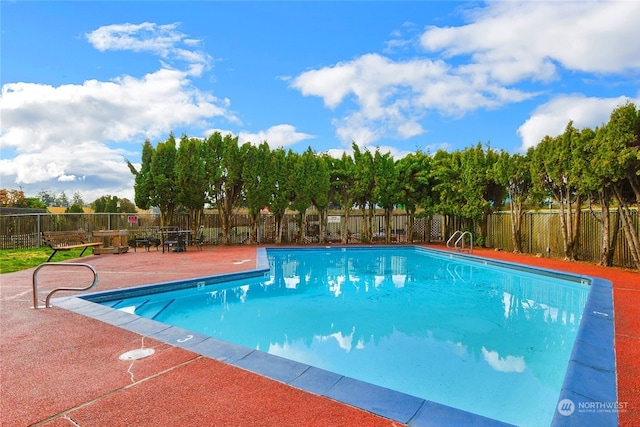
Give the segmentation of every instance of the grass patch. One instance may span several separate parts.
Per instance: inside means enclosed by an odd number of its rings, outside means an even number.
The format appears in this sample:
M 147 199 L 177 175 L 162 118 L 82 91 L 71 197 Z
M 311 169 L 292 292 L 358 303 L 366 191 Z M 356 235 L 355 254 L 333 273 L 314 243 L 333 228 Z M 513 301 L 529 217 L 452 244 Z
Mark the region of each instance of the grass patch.
M 35 267 L 47 261 L 52 252 L 51 248 L 36 248 L 32 249 L 16 249 L 0 250 L 0 274 L 15 272 Z M 82 248 L 79 248 L 68 251 L 58 251 L 51 261 L 55 262 L 79 258 Z M 87 250 L 83 256 L 93 255 L 91 251 Z

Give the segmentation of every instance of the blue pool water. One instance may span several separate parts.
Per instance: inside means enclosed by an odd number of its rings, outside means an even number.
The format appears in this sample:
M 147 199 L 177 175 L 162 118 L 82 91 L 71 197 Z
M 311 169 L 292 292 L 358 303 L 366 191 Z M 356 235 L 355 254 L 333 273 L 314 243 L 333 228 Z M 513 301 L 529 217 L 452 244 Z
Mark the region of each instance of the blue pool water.
M 517 425 L 549 425 L 552 420 L 589 290 L 588 285 L 556 275 L 542 275 L 414 248 L 316 248 L 296 250 L 267 249 L 270 271 L 266 276 L 210 285 L 204 279 L 191 288 L 104 302 L 114 308 L 280 356 L 446 405 Z

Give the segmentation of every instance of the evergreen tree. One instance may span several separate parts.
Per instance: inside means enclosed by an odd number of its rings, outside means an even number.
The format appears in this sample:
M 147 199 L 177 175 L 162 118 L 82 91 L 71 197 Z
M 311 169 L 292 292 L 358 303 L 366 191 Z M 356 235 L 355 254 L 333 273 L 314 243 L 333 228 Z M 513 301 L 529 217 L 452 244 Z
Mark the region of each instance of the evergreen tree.
M 170 134 L 167 140 L 158 144 L 152 158 L 150 171 L 153 183 L 153 191 L 151 192 L 150 205 L 159 207 L 161 226 L 167 226 L 173 224 L 173 214 L 175 210 L 177 201 L 178 193 L 176 186 L 177 177 L 176 172 L 176 156 L 177 152 L 174 134 Z

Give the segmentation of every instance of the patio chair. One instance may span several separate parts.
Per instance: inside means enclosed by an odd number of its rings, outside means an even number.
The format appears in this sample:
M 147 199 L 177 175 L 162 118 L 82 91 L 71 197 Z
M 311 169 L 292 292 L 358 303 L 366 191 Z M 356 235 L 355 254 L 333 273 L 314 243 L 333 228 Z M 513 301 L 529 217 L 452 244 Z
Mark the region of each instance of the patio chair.
M 162 250 L 164 254 L 166 248 L 169 253 L 172 249 L 175 251 L 183 248 L 180 248 L 181 240 L 178 233 L 179 229 L 177 226 L 169 226 L 165 227 L 161 227 L 162 245 Z
M 134 248 L 134 252 L 136 252 L 138 247 L 144 247 L 148 253 L 151 246 L 155 246 L 157 252 L 162 240 L 159 237 L 159 227 L 149 227 L 141 230 L 141 234 L 134 234 L 133 238 L 128 241 L 129 246 Z
M 196 236 L 193 242 L 199 250 L 202 250 L 202 245 L 206 243 L 205 239 L 204 238 L 204 225 L 200 225 Z

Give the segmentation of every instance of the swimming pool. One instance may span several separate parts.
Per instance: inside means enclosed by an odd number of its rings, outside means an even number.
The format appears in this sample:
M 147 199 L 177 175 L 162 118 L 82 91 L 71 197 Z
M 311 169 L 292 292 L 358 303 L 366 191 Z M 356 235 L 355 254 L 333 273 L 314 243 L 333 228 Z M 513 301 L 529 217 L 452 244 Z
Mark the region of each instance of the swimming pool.
M 267 274 L 218 277 L 182 283 L 173 283 L 91 295 L 89 299 L 109 304 L 125 315 L 139 305 L 136 313 L 198 333 L 274 354 L 350 378 L 405 393 L 428 402 L 435 402 L 519 425 L 548 425 L 557 415 L 555 409 L 572 355 L 581 320 L 585 324 L 585 303 L 593 297 L 593 282 L 589 279 L 530 269 L 418 248 L 350 248 L 284 249 L 268 249 L 268 258 L 274 264 Z M 190 314 L 173 314 L 167 309 L 182 307 L 190 307 Z M 197 300 L 204 300 L 207 310 L 192 309 Z M 190 334 L 181 339 L 195 346 L 194 335 Z M 293 320 L 294 312 L 306 316 L 307 321 Z M 372 360 L 372 353 L 382 353 L 382 359 Z M 310 333 L 301 327 L 313 325 Z M 584 333 L 578 341 L 590 340 Z M 152 302 L 147 293 L 156 293 Z M 333 301 L 328 306 L 322 299 Z

